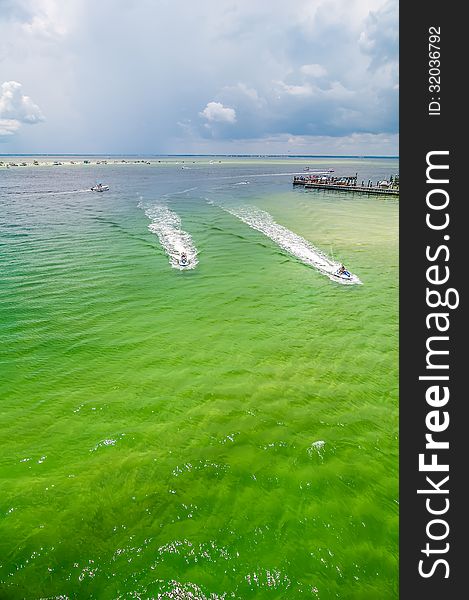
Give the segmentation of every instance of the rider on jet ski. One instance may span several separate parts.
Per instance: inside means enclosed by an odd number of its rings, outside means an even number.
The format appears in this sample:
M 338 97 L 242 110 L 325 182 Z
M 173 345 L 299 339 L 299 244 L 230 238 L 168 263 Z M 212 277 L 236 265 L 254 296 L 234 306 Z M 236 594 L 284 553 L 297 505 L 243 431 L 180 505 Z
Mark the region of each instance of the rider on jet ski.
M 345 267 L 342 263 L 341 265 L 337 272 L 339 275 L 343 275 L 350 276 L 350 274 L 348 270 L 347 271 Z

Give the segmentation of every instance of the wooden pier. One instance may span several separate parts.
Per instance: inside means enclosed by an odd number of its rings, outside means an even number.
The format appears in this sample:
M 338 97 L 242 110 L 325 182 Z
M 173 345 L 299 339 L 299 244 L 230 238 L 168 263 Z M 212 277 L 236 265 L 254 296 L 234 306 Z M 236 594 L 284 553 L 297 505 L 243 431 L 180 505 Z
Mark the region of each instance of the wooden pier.
M 354 176 L 340 177 L 310 175 L 306 175 L 295 176 L 293 180 L 293 185 L 301 185 L 308 189 L 322 189 L 346 192 L 394 196 L 399 196 L 399 175 L 391 176 L 389 180 L 378 181 L 374 185 L 370 179 L 366 184 L 363 180 L 360 186 L 358 183 L 358 173 Z
M 324 189 L 347 192 L 352 192 L 372 194 L 399 196 L 399 190 L 397 189 L 382 188 L 375 186 L 342 185 L 340 184 L 316 183 L 305 183 L 303 187 L 310 189 Z

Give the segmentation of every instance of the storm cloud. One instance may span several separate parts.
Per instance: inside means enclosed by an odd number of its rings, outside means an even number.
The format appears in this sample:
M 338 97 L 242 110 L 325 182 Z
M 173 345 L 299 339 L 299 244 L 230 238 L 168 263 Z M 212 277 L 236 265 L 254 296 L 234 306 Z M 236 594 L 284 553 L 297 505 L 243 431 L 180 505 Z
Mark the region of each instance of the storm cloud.
M 20 82 L 30 97 L 30 110 L 23 106 L 23 120 L 8 107 L 0 113 L 8 152 L 92 152 L 125 153 L 208 152 L 397 154 L 398 131 L 398 0 L 272 0 L 268 2 L 204 0 L 196 2 L 102 0 L 98 3 L 87 0 L 0 0 L 0 83 Z M 37 127 L 14 127 L 11 122 L 32 123 L 36 119 Z

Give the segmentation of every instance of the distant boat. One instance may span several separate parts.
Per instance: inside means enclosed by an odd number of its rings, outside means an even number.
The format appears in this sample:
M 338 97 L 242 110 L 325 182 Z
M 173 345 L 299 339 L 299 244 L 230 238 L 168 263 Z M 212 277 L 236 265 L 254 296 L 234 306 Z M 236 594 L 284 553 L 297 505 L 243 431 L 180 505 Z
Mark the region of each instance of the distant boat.
M 306 171 L 310 171 L 311 173 L 318 174 L 322 174 L 333 173 L 334 171 L 334 169 L 321 170 L 319 169 L 313 169 L 310 167 L 306 167 L 302 170 Z
M 109 190 L 109 186 L 108 185 L 104 185 L 100 183 L 99 183 L 92 187 L 91 186 L 91 191 L 100 192 L 108 191 Z

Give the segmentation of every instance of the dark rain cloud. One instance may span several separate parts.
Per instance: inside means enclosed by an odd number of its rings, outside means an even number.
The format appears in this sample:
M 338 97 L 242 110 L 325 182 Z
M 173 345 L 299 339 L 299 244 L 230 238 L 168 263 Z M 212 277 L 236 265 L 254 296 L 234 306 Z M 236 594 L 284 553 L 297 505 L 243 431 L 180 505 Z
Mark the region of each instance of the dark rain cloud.
M 398 33 L 397 0 L 272 0 L 268 2 L 203 0 L 197 3 L 147 0 L 131 3 L 120 0 L 67 0 L 0 0 L 4 15 L 0 19 L 0 49 L 5 80 L 20 81 L 41 108 L 47 120 L 39 126 L 22 130 L 21 139 L 9 136 L 12 151 L 153 152 L 215 147 L 224 142 L 239 152 L 256 140 L 325 137 L 369 140 L 369 136 L 396 136 L 398 129 Z

